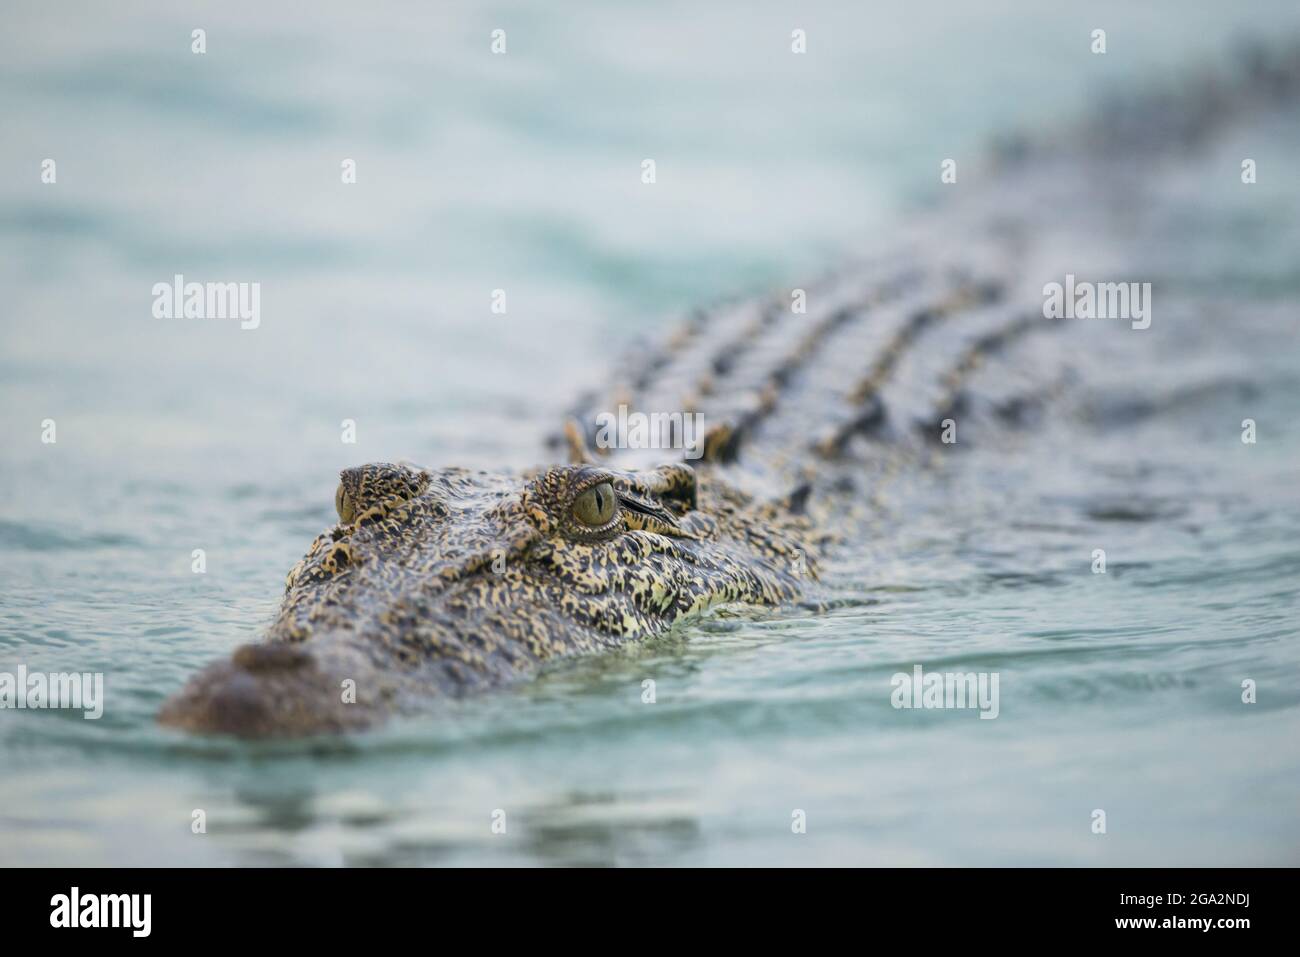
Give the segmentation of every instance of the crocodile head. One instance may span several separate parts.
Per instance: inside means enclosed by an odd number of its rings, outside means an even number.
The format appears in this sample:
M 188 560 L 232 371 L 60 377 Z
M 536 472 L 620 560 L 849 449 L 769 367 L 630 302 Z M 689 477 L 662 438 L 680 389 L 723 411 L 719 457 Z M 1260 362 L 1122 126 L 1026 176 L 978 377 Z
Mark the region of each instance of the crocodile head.
M 341 522 L 318 537 L 288 576 L 282 607 L 265 643 L 247 645 L 196 675 L 159 713 L 162 723 L 193 730 L 228 732 L 247 736 L 300 734 L 365 727 L 430 696 L 501 684 L 530 673 L 548 659 L 662 633 L 679 620 L 723 603 L 775 604 L 796 596 L 802 575 L 809 574 L 807 520 L 773 504 L 759 503 L 722 483 L 700 483 L 693 469 L 680 463 L 635 473 L 585 465 L 554 467 L 523 474 L 421 469 L 377 463 L 343 472 L 335 503 Z

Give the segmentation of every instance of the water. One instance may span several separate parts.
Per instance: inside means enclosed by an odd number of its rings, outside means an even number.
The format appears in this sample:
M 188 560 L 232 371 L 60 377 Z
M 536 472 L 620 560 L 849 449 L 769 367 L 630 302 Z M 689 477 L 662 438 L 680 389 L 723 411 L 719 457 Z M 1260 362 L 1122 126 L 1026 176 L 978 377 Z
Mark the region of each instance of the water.
M 1294 253 L 1288 141 L 1251 143 L 1266 171 L 1251 209 L 1197 233 L 1192 274 L 1247 305 L 1248 331 L 1226 330 L 1220 358 L 1230 382 L 1256 384 L 1249 407 L 1265 436 L 1253 447 L 1216 440 L 1215 415 L 1240 420 L 1231 388 L 1122 430 L 1053 426 L 1035 434 L 1032 456 L 1000 445 L 968 453 L 959 472 L 928 473 L 889 498 L 880 533 L 842 558 L 831 584 L 843 605 L 827 615 L 719 617 L 628 652 L 562 665 L 533 683 L 341 742 L 267 745 L 193 739 L 157 730 L 151 716 L 194 669 L 260 632 L 276 609 L 284 573 L 330 520 L 337 469 L 373 459 L 490 466 L 531 464 L 571 396 L 601 376 L 623 345 L 699 301 L 778 286 L 882 235 L 933 183 L 937 157 L 971 157 L 992 132 L 1067 117 L 1097 84 L 1137 84 L 1222 49 L 1239 27 L 1300 22 L 1293 3 L 1187 13 L 1181 5 L 1091 4 L 1086 12 L 1001 3 L 1002 21 L 957 5 L 900 4 L 880 12 L 735 4 L 624 9 L 585 3 L 563 18 L 524 5 L 453 5 L 435 15 L 379 5 L 313 7 L 310 17 L 255 5 L 137 6 L 128 18 L 91 5 L 15 5 L 0 41 L 0 274 L 6 294 L 0 360 L 0 669 L 105 671 L 110 703 L 99 722 L 60 712 L 0 712 L 0 863 L 652 864 L 1296 863 L 1300 855 L 1296 598 L 1300 574 Z M 262 327 L 153 320 L 150 288 L 174 275 L 262 282 Z M 890 676 L 915 664 L 1001 674 L 1001 715 L 895 711 L 889 704 Z M 1111 556 L 1107 576 L 1086 572 L 1099 540 Z M 1109 30 L 1109 54 L 1085 53 L 1094 26 Z M 809 55 L 788 54 L 792 27 L 808 30 Z M 486 53 L 493 28 L 507 29 L 508 55 Z M 339 185 L 342 158 L 357 159 L 358 184 Z M 188 52 L 193 27 L 208 30 L 208 54 Z M 1258 704 L 1239 703 L 1243 678 L 1259 682 Z M 42 158 L 57 160 L 57 185 L 38 181 Z M 659 166 L 653 190 L 638 181 L 644 157 Z M 1093 808 L 1108 811 L 1107 836 L 1089 832 Z M 356 445 L 339 442 L 341 420 L 357 421 Z M 493 810 L 507 811 L 507 836 L 490 834 Z M 495 288 L 508 293 L 506 316 L 488 311 Z M 39 442 L 44 418 L 57 421 L 57 444 Z M 190 573 L 194 548 L 207 551 L 207 574 Z M 807 834 L 790 833 L 794 808 L 807 812 Z M 643 679 L 656 680 L 657 704 L 641 704 Z M 207 834 L 190 832 L 194 809 L 206 811 Z

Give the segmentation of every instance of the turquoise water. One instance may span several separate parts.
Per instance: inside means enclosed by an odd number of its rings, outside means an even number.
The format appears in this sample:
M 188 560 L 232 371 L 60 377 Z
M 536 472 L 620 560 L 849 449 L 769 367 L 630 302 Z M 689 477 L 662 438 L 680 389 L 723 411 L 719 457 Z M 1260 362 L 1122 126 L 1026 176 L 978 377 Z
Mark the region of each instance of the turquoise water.
M 975 158 L 991 133 L 1068 118 L 1097 86 L 1139 84 L 1221 50 L 1238 30 L 1300 25 L 1293 3 L 1187 13 L 1184 3 L 1053 12 L 1041 4 L 896 4 L 871 13 L 823 5 L 575 6 L 564 19 L 528 5 L 450 5 L 434 16 L 376 4 L 277 11 L 264 5 L 138 5 L 127 19 L 91 5 L 16 4 L 0 42 L 0 283 L 6 291 L 0 354 L 0 669 L 105 671 L 109 704 L 98 722 L 60 711 L 0 713 L 0 864 L 413 863 L 1295 864 L 1300 856 L 1300 655 L 1295 628 L 1300 562 L 1297 451 L 1295 192 L 1262 192 L 1244 213 L 1208 210 L 1181 277 L 1245 302 L 1219 353 L 1228 387 L 1126 429 L 1047 427 L 1027 457 L 1001 446 L 971 452 L 959 473 L 924 474 L 887 500 L 880 536 L 848 552 L 830 581 L 842 605 L 830 614 L 716 618 L 627 653 L 563 665 L 533 683 L 342 742 L 258 745 L 184 738 L 153 727 L 157 705 L 199 666 L 258 634 L 276 611 L 284 574 L 331 517 L 337 470 L 363 461 L 409 459 L 429 465 L 529 465 L 575 393 L 602 377 L 625 343 L 716 295 L 774 288 L 884 235 L 933 184 L 938 157 Z M 150 287 L 176 274 L 262 283 L 261 327 L 152 319 Z M 914 664 L 1002 675 L 1001 716 L 893 710 L 889 676 Z M 1258 445 L 1243 447 L 1232 430 L 1245 413 L 1266 424 Z M 1286 170 L 1292 141 L 1251 144 Z M 1086 53 L 1095 26 L 1109 30 L 1106 57 Z M 1087 569 L 1099 541 L 1112 558 L 1105 577 Z M 809 54 L 789 54 L 791 28 L 808 30 Z M 339 184 L 342 159 L 357 160 L 357 184 Z M 190 53 L 192 28 L 207 29 L 208 53 Z M 639 183 L 645 157 L 658 163 L 653 191 Z M 496 27 L 507 30 L 507 55 L 487 52 Z M 1259 682 L 1258 704 L 1240 704 L 1244 678 Z M 1090 833 L 1094 808 L 1107 810 L 1108 834 Z M 57 184 L 39 182 L 44 158 L 57 160 Z M 357 421 L 357 443 L 340 443 L 341 420 Z M 807 834 L 791 834 L 792 809 L 807 812 Z M 45 418 L 57 421 L 57 444 L 39 441 Z M 507 811 L 507 834 L 491 834 L 493 810 Z M 496 288 L 508 292 L 505 316 L 488 308 Z M 207 552 L 206 574 L 190 572 L 194 548 Z M 193 810 L 207 812 L 207 834 L 191 833 Z M 657 703 L 641 703 L 644 679 L 656 680 Z M 1226 399 L 1251 386 L 1247 414 Z

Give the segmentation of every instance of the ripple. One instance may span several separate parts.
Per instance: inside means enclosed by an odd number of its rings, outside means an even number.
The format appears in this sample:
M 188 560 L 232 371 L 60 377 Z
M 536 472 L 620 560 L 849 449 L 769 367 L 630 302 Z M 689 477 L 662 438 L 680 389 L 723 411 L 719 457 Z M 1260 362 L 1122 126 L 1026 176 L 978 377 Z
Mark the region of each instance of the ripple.
M 138 539 L 121 533 L 105 532 L 75 533 L 53 526 L 36 523 L 0 520 L 0 545 L 30 551 L 94 550 L 104 548 L 137 547 L 141 544 Z

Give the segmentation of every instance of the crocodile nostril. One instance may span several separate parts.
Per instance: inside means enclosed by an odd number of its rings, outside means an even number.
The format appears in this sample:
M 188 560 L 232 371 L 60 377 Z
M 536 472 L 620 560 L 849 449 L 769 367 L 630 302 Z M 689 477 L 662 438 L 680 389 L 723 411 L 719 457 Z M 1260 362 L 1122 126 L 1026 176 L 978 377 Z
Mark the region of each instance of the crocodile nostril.
M 293 670 L 307 665 L 311 660 L 311 655 L 305 651 L 292 645 L 282 644 L 249 644 L 236 649 L 232 656 L 232 661 L 235 666 L 251 674 Z
M 263 689 L 257 679 L 250 674 L 235 671 L 230 674 L 225 681 L 212 688 L 206 705 L 206 717 L 215 729 L 228 729 L 234 731 L 243 727 L 255 727 L 266 722 L 272 713 L 263 695 Z

